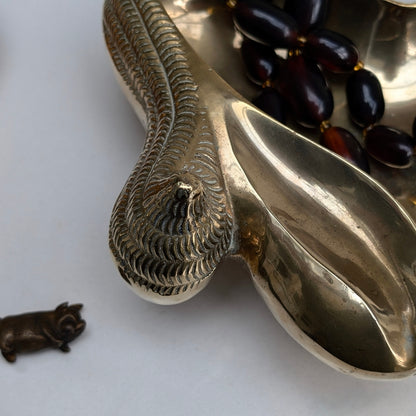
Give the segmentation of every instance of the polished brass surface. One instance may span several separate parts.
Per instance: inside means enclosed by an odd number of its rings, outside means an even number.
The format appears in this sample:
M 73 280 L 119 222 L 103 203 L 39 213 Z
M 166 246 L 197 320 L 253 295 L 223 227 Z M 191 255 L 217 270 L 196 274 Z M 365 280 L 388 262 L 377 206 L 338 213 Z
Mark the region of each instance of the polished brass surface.
M 116 202 L 110 225 L 110 245 L 119 270 L 126 281 L 140 296 L 158 303 L 177 303 L 189 298 L 205 287 L 222 258 L 229 255 L 241 257 L 249 267 L 256 287 L 274 315 L 294 338 L 319 358 L 341 371 L 369 377 L 402 377 L 416 372 L 415 304 L 416 294 L 416 228 L 408 214 L 380 184 L 348 163 L 292 130 L 272 120 L 254 108 L 231 87 L 247 95 L 251 90 L 239 68 L 236 46 L 238 39 L 229 21 L 230 17 L 222 2 L 213 2 L 217 8 L 192 11 L 201 2 L 165 0 L 163 4 L 150 0 L 106 0 L 104 10 L 104 29 L 107 45 L 123 89 L 147 129 L 147 137 L 143 153 Z M 369 1 L 369 7 L 386 7 Z M 409 96 L 415 87 L 409 84 Z M 222 75 L 226 83 L 212 68 Z
M 381 0 L 331 0 L 326 26 L 352 39 L 359 49 L 361 57 L 366 67 L 374 72 L 382 82 L 386 105 L 386 111 L 381 123 L 401 129 L 410 134 L 413 120 L 416 114 L 416 3 L 412 2 L 405 7 L 398 7 Z M 164 0 L 163 3 L 182 34 L 202 59 L 218 73 L 224 80 L 245 97 L 250 99 L 258 93 L 258 89 L 248 82 L 239 52 L 240 37 L 236 34 L 231 21 L 229 11 L 219 5 L 224 3 L 220 0 L 175 0 Z M 372 176 L 385 187 L 401 204 L 415 221 L 416 219 L 416 163 L 410 169 L 396 170 L 386 167 L 375 161 L 371 161 Z M 335 107 L 331 123 L 348 129 L 360 140 L 363 132 L 350 120 L 345 93 L 346 76 L 330 76 L 330 84 L 334 94 Z M 312 131 L 297 125 L 291 125 L 293 129 L 316 141 L 320 131 Z M 210 9 L 208 6 L 213 4 L 218 6 Z M 196 4 L 200 6 L 195 12 Z

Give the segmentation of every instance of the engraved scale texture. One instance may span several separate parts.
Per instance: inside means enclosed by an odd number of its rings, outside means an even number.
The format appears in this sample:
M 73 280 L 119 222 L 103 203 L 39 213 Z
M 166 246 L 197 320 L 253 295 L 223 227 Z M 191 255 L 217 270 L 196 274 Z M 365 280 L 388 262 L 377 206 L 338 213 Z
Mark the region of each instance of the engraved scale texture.
M 221 259 L 229 250 L 232 231 L 231 209 L 226 194 L 216 147 L 216 141 L 207 115 L 198 95 L 198 88 L 192 76 L 180 35 L 160 4 L 151 0 L 106 0 L 104 8 L 104 31 L 108 48 L 116 68 L 131 91 L 144 108 L 147 118 L 147 135 L 143 152 L 139 160 L 116 202 L 110 224 L 110 246 L 121 274 L 128 283 L 163 296 L 195 292 L 201 282 L 209 278 Z

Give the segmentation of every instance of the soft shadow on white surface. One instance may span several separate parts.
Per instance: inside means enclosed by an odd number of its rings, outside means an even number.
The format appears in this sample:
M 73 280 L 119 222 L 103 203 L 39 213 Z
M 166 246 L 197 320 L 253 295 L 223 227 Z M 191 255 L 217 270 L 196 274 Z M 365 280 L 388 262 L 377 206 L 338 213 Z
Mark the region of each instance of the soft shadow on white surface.
M 0 406 L 3 415 L 252 415 L 267 414 L 300 415 L 413 415 L 416 410 L 414 399 L 416 382 L 413 378 L 398 382 L 373 382 L 355 379 L 338 373 L 324 365 L 296 344 L 274 320 L 251 284 L 249 276 L 241 264 L 231 260 L 221 265 L 214 279 L 204 291 L 187 303 L 170 307 L 152 305 L 136 297 L 118 275 L 107 247 L 107 227 L 112 206 L 136 160 L 143 142 L 143 130 L 115 83 L 101 34 L 101 1 L 3 2 L 0 6 L 0 119 L 1 145 L 0 181 L 1 273 L 0 316 L 32 310 L 53 308 L 62 301 L 83 302 L 87 329 L 72 345 L 69 355 L 54 350 L 19 356 L 14 366 L 1 359 Z

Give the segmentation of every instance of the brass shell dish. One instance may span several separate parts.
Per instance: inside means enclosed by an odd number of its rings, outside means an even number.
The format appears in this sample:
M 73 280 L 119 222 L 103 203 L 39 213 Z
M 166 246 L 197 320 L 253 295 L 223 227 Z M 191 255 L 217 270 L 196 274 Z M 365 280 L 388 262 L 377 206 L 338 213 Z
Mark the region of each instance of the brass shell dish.
M 172 304 L 189 299 L 205 287 L 220 261 L 227 256 L 238 256 L 249 266 L 255 286 L 275 317 L 297 341 L 325 362 L 342 371 L 366 377 L 402 377 L 416 372 L 416 228 L 408 213 L 380 184 L 348 163 L 293 130 L 275 122 L 252 106 L 194 52 L 187 40 L 199 47 L 219 35 L 208 29 L 214 16 L 188 13 L 187 1 L 123 0 L 106 0 L 104 8 L 104 29 L 106 42 L 121 85 L 139 117 L 147 127 L 147 136 L 143 152 L 116 202 L 110 224 L 110 246 L 120 273 L 133 290 L 142 297 L 157 303 Z M 178 28 L 189 26 L 192 20 L 194 25 L 186 40 Z M 207 32 L 196 41 L 195 28 L 201 33 L 205 23 Z M 235 76 L 235 88 L 242 90 L 239 78 Z M 222 24 L 218 14 L 217 28 Z

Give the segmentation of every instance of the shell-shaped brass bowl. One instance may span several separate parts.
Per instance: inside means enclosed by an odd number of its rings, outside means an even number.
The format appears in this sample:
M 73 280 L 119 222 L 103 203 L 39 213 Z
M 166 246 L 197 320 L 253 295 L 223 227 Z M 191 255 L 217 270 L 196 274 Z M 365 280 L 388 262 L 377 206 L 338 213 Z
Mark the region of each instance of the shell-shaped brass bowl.
M 230 15 L 222 2 L 210 2 L 217 7 L 208 10 L 196 1 L 106 0 L 104 8 L 104 29 L 107 45 L 121 85 L 147 130 L 147 137 L 142 155 L 115 204 L 110 227 L 110 245 L 121 275 L 139 295 L 154 302 L 168 304 L 184 301 L 197 293 L 207 284 L 220 260 L 227 256 L 238 256 L 248 265 L 256 287 L 273 314 L 296 340 L 325 362 L 343 371 L 369 377 L 402 377 L 416 371 L 416 227 L 410 217 L 415 186 L 405 186 L 410 171 L 393 175 L 398 181 L 384 181 L 386 186 L 407 189 L 398 196 L 403 206 L 379 183 L 392 171 L 381 168 L 375 170 L 376 181 L 299 133 L 274 121 L 250 105 L 239 93 L 250 95 L 251 90 L 241 70 L 235 44 L 238 40 L 230 22 Z M 377 43 L 386 26 L 379 22 L 393 18 L 399 23 L 388 33 L 398 35 L 400 43 L 413 29 L 414 10 L 375 1 L 353 2 L 333 1 L 328 23 L 350 37 L 360 28 L 362 35 L 354 39 L 365 54 L 366 65 L 376 71 L 380 52 Z M 412 103 L 415 95 L 414 78 L 415 61 L 409 36 L 406 62 L 397 65 L 400 82 L 386 70 L 378 74 L 385 84 L 388 105 L 400 121 L 399 109 Z M 336 125 L 350 123 L 342 110 L 346 103 L 341 100 L 334 117 Z M 393 98 L 402 96 L 395 89 L 407 91 L 406 102 Z M 340 100 L 342 89 L 335 86 L 335 101 Z M 390 61 L 403 59 L 403 51 Z M 386 32 L 384 48 L 390 48 Z

